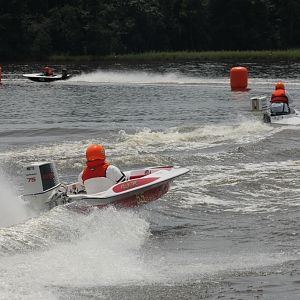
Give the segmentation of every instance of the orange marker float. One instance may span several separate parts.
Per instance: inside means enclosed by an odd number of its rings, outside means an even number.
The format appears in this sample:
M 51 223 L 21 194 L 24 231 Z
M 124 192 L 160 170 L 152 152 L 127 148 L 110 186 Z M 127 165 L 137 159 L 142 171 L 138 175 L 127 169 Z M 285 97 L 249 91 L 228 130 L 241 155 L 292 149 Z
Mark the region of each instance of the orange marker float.
M 249 89 L 247 88 L 248 82 L 248 72 L 247 68 L 243 67 L 232 67 L 230 71 L 230 80 L 231 90 L 234 91 L 248 91 Z

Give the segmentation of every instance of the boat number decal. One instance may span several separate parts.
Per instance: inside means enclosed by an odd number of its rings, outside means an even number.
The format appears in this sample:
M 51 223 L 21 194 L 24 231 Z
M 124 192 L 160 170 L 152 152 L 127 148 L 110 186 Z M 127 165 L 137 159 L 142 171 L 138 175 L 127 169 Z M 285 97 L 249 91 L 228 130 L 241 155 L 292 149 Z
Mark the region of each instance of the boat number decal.
M 130 181 L 125 183 L 120 186 L 121 190 L 127 190 L 135 187 L 138 186 L 138 183 L 135 179 L 134 181 Z
M 145 198 L 144 194 L 139 194 L 137 195 L 136 196 L 136 201 L 139 202 L 147 202 Z
M 31 182 L 35 182 L 36 181 L 36 177 L 28 177 L 27 179 L 29 183 Z
M 117 185 L 113 188 L 113 191 L 117 193 L 121 192 L 138 187 L 152 182 L 158 179 L 158 177 L 152 177 L 150 178 L 144 178 L 132 180 L 130 180 L 126 182 L 121 183 Z

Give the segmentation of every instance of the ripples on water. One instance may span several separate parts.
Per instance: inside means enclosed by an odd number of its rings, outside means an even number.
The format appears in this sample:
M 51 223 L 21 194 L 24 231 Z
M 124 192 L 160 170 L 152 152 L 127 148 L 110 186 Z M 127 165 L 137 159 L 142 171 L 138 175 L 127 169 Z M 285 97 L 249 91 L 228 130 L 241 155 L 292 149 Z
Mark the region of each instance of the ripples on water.
M 249 70 L 249 92 L 235 93 L 230 92 L 228 73 L 233 64 L 185 63 L 187 64 L 94 66 L 68 66 L 74 77 L 68 81 L 49 84 L 29 82 L 22 78 L 22 73 L 32 73 L 41 66 L 4 66 L 4 78 L 0 94 L 0 161 L 2 173 L 0 183 L 0 299 L 98 299 L 189 299 L 189 295 L 193 298 L 230 299 L 296 299 L 299 293 L 299 173 L 300 168 L 299 127 L 273 127 L 262 123 L 259 115 L 250 111 L 250 97 L 270 94 L 276 81 L 282 79 L 295 100 L 295 106 L 299 108 L 300 86 L 297 80 L 300 64 L 293 64 L 283 67 L 276 65 L 246 64 Z M 101 211 L 96 210 L 87 215 L 79 215 L 60 206 L 42 215 L 33 215 L 16 196 L 22 192 L 22 168 L 25 164 L 39 160 L 55 160 L 62 182 L 74 181 L 84 165 L 84 150 L 90 142 L 101 142 L 106 146 L 109 161 L 125 170 L 145 166 L 168 164 L 187 166 L 192 171 L 175 181 L 171 191 L 159 201 L 135 210 L 119 211 L 111 208 Z

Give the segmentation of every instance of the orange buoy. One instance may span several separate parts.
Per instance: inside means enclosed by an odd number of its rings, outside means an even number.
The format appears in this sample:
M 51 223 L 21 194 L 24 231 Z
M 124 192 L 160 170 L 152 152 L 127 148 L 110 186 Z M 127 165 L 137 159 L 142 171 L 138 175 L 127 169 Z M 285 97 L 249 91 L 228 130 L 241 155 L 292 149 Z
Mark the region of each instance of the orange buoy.
M 249 89 L 247 88 L 248 82 L 248 72 L 247 68 L 243 67 L 232 67 L 230 71 L 230 78 L 231 90 L 234 91 L 246 91 Z

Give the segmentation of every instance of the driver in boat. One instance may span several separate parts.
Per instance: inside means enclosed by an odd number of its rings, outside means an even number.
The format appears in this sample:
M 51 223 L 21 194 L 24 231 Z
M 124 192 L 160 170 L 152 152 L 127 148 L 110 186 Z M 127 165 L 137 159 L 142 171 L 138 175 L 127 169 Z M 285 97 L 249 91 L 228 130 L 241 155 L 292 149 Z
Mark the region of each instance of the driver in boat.
M 291 111 L 289 105 L 291 101 L 291 99 L 287 92 L 285 91 L 285 87 L 283 83 L 281 82 L 277 82 L 275 86 L 275 90 L 272 94 L 271 99 L 271 104 L 270 108 L 272 116 L 289 114 Z
M 68 76 L 67 69 L 62 69 L 62 79 L 66 79 Z
M 53 70 L 47 66 L 46 67 L 45 65 L 43 74 L 46 76 L 52 76 L 53 74 Z
M 106 157 L 105 152 L 105 148 L 101 145 L 97 144 L 93 144 L 87 147 L 86 153 L 87 165 L 85 169 L 79 174 L 78 180 L 80 184 L 84 185 L 86 190 L 87 194 L 92 194 L 101 192 L 106 190 L 115 184 L 122 182 L 127 180 L 125 174 L 119 170 L 116 166 L 111 165 L 105 161 Z

